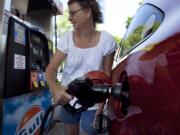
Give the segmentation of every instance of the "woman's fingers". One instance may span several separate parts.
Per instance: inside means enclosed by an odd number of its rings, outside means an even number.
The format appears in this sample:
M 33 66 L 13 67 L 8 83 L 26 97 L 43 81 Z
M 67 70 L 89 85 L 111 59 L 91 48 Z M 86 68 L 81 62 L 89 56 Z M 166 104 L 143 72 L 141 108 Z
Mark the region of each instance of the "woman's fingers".
M 73 96 L 69 94 L 65 91 L 58 91 L 58 93 L 56 93 L 55 97 L 55 101 L 59 104 L 63 105 L 68 103 L 69 101 L 73 99 Z

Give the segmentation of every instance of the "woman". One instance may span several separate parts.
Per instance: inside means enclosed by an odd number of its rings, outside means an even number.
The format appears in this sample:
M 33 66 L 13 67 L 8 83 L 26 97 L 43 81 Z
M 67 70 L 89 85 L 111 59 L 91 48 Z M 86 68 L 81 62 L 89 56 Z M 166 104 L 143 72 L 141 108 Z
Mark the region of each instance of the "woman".
M 75 31 L 68 32 L 63 35 L 58 45 L 57 50 L 46 70 L 47 82 L 51 91 L 52 95 L 55 100 L 55 102 L 61 104 L 65 104 L 69 102 L 73 97 L 66 92 L 66 86 L 73 80 L 78 77 L 82 76 L 86 73 L 90 71 L 95 70 L 104 71 L 109 76 L 112 66 L 115 49 L 117 46 L 115 41 L 113 37 L 108 33 L 104 31 L 98 31 L 94 28 L 96 28 L 96 23 L 102 23 L 102 13 L 100 12 L 100 8 L 96 0 L 68 0 L 69 16 L 69 20 L 73 25 Z M 63 107 L 61 107 L 60 118 L 65 124 L 67 131 L 68 135 L 79 135 L 79 124 L 82 130 L 87 134 L 91 135 L 95 134 L 95 133 L 92 127 L 92 123 L 95 117 L 103 111 L 104 103 L 100 103 L 90 108 L 86 111 L 80 114 L 73 116 L 66 111 Z M 63 71 L 61 86 L 57 86 L 56 79 L 57 70 L 59 66 L 65 59 L 65 65 Z

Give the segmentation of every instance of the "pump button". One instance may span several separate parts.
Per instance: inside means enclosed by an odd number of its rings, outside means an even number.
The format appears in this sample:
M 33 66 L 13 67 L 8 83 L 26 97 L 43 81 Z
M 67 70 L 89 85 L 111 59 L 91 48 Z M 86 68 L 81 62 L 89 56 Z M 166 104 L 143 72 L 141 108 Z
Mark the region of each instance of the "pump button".
M 42 79 L 40 82 L 41 87 L 44 87 L 45 85 L 44 81 Z
M 38 82 L 36 81 L 34 81 L 33 84 L 34 88 L 39 88 Z

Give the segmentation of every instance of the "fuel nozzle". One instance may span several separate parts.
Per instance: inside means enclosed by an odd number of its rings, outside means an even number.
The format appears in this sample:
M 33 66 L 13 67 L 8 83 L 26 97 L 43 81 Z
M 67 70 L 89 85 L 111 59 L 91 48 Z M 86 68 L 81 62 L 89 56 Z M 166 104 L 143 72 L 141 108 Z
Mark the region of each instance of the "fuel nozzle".
M 103 94 L 107 94 L 112 96 L 115 100 L 121 100 L 125 98 L 128 98 L 129 96 L 129 92 L 123 91 L 122 83 L 117 83 L 113 85 L 105 84 L 101 84 L 93 86 L 92 89 L 93 91 L 98 92 Z
M 110 95 L 116 100 L 120 101 L 122 103 L 121 106 L 121 113 L 125 115 L 128 113 L 128 109 L 130 101 L 129 96 L 129 89 L 126 88 L 128 88 L 126 83 L 117 83 L 113 85 L 102 84 L 96 85 L 92 87 L 92 90 L 98 92 L 96 93 L 101 93 L 102 95 L 106 95 L 110 96 Z

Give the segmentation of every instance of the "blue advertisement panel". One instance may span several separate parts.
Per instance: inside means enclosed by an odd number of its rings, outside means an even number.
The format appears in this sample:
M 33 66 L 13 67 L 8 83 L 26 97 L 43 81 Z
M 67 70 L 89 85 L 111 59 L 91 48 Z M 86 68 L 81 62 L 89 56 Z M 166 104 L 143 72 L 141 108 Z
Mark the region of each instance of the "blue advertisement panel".
M 27 94 L 20 96 L 15 97 L 7 99 L 4 99 L 3 108 L 3 135 L 38 135 L 39 129 L 44 113 L 50 105 L 51 103 L 51 96 L 48 90 L 43 90 L 39 91 Z

